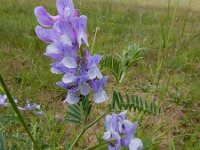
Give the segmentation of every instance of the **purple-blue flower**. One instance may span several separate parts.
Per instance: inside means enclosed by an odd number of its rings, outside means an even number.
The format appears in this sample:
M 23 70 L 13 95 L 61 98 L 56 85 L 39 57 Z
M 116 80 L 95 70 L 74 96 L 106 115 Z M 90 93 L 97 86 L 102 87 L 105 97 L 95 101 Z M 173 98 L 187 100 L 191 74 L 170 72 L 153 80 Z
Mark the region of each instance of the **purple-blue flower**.
M 31 111 L 38 115 L 42 115 L 44 114 L 43 111 L 40 110 L 40 105 L 39 105 L 35 103 L 34 103 L 31 105 L 28 99 L 26 102 L 26 105 L 23 107 L 18 106 L 18 109 L 22 111 Z M 8 103 L 7 101 L 6 103 L 7 97 L 6 95 L 0 95 L 0 106 L 9 107 L 10 105 L 9 101 Z M 18 100 L 17 102 L 17 99 L 14 99 L 14 101 L 17 105 Z
M 43 111 L 40 110 L 40 105 L 39 105 L 35 103 L 31 104 L 29 100 L 27 100 L 25 106 L 23 107 L 18 107 L 19 110 L 26 111 L 31 111 L 38 115 L 43 115 L 44 114 Z
M 76 33 L 77 42 L 78 42 L 80 48 L 81 44 L 85 43 L 88 47 L 88 37 L 86 33 L 87 17 L 85 16 L 79 16 L 81 17 L 76 17 L 71 20 L 72 25 Z
M 66 20 L 72 18 L 70 17 L 74 17 L 78 16 L 78 10 L 75 10 L 73 3 L 73 1 L 71 0 L 57 0 L 56 4 L 58 13 L 61 18 L 61 19 Z
M 92 80 L 93 79 L 97 78 L 101 78 L 103 77 L 100 70 L 99 71 L 98 65 L 100 62 L 102 58 L 100 55 L 95 54 L 92 56 L 91 57 L 89 53 L 86 49 L 84 52 L 85 53 L 85 57 L 87 61 L 87 70 L 88 78 Z
M 126 112 L 126 111 L 119 114 L 117 114 L 113 113 L 112 115 L 108 115 L 107 114 L 105 123 L 106 127 L 106 132 L 104 132 L 104 134 L 103 139 L 108 142 L 109 142 L 108 147 L 109 150 L 119 150 L 121 146 L 128 147 L 129 147 L 130 150 L 141 150 L 143 145 L 141 140 L 137 138 L 135 138 L 135 133 L 137 125 L 137 122 L 132 123 L 132 122 L 126 119 L 125 120 Z
M 96 103 L 100 103 L 105 101 L 108 100 L 108 97 L 105 91 L 104 92 L 104 87 L 107 81 L 108 77 L 103 77 L 100 79 L 96 80 L 92 80 L 91 79 L 90 84 L 94 92 L 94 96 L 93 99 Z

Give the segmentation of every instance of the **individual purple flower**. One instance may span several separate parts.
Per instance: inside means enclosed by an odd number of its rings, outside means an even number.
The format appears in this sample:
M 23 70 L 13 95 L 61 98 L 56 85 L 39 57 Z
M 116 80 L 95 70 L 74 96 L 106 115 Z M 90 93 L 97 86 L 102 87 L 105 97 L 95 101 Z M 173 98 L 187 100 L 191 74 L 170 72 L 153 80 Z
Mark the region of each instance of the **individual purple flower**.
M 61 38 L 59 40 L 62 44 L 64 46 L 72 46 L 72 47 L 76 45 L 77 44 L 76 37 L 75 32 L 74 34 L 74 29 L 71 23 L 72 22 L 69 22 L 60 20 L 56 22 L 53 27 L 60 35 L 61 36 L 57 38 Z
M 73 3 L 73 1 L 71 0 L 57 0 L 56 4 L 57 8 L 57 10 L 60 16 L 63 20 L 70 19 L 72 17 L 78 16 L 78 10 L 75 10 Z
M 7 106 L 5 107 L 9 106 L 9 103 L 6 102 L 7 96 L 5 95 L 0 95 L 0 106 Z
M 88 77 L 90 80 L 97 78 L 101 78 L 103 77 L 100 70 L 99 71 L 98 65 L 102 58 L 100 55 L 95 54 L 92 56 L 91 57 L 89 53 L 86 49 L 84 52 L 84 53 L 87 60 L 87 67 L 88 73 L 87 71 Z
M 68 92 L 68 94 L 65 100 L 64 99 L 64 103 L 67 102 L 70 104 L 75 104 L 79 102 L 80 100 L 80 94 L 77 90 L 77 92 Z
M 136 129 L 137 125 L 137 122 L 133 123 L 125 118 L 126 114 L 126 111 L 119 114 L 117 114 L 113 113 L 111 117 L 111 115 L 107 115 L 106 118 L 105 125 L 106 123 L 106 132 L 104 132 L 104 134 L 103 139 L 108 142 L 109 142 L 108 147 L 108 148 L 111 147 L 110 142 L 112 143 L 112 140 L 113 140 L 114 143 L 116 143 L 116 139 L 112 139 L 112 138 L 112 134 L 110 133 L 114 133 L 114 135 L 117 135 L 117 133 L 120 137 L 120 142 L 117 144 L 125 147 L 129 147 L 129 149 L 134 150 L 141 150 L 142 148 L 142 141 L 134 136 L 135 134 Z M 117 150 L 116 146 L 115 144 L 115 150 L 116 148 Z
M 85 96 L 89 94 L 90 90 L 90 86 L 89 85 L 86 81 L 84 76 L 80 77 L 76 77 L 78 78 L 73 82 L 71 83 L 67 83 L 66 86 L 66 87 L 68 90 L 68 94 L 64 102 L 67 102 L 71 104 L 74 104 L 80 101 L 81 97 L 81 96 Z
M 93 99 L 96 103 L 100 103 L 105 101 L 108 100 L 108 97 L 105 91 L 104 92 L 104 87 L 107 81 L 108 77 L 103 77 L 103 78 L 96 80 L 92 80 L 91 79 L 90 84 L 94 92 L 94 96 Z
M 117 132 L 113 130 L 108 130 L 110 131 L 105 132 L 103 138 L 106 142 L 109 142 L 108 146 L 108 150 L 120 150 L 121 146 L 120 140 L 121 138 L 118 132 Z
M 82 16 L 78 17 L 74 17 L 71 21 L 71 22 L 76 34 L 77 41 L 79 45 L 79 48 L 84 42 L 88 47 L 88 37 L 86 33 L 87 17 L 85 16 Z
M 44 114 L 43 111 L 40 110 L 40 105 L 39 105 L 35 103 L 31 104 L 29 100 L 27 100 L 25 106 L 23 107 L 18 107 L 19 110 L 26 111 L 32 111 L 36 114 L 39 115 L 43 115 Z
M 138 123 L 137 122 L 133 123 L 132 122 L 128 120 L 124 120 L 121 125 L 121 132 L 120 132 L 123 136 L 123 138 L 121 138 L 121 144 L 125 146 L 126 147 L 128 146 L 131 140 L 132 139 L 133 139 L 135 134 L 136 128 Z

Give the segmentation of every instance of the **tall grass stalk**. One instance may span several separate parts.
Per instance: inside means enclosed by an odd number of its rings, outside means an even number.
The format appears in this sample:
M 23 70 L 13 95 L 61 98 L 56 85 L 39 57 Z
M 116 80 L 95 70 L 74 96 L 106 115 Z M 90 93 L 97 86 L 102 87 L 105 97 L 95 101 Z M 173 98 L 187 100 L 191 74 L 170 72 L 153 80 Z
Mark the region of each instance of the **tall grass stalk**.
M 4 81 L 0 73 L 0 82 L 4 91 L 5 91 L 5 93 L 7 96 L 10 103 L 18 118 L 25 129 L 25 130 L 29 136 L 32 141 L 34 145 L 34 149 L 39 150 L 41 149 L 39 147 L 38 144 L 33 137 L 33 136 L 30 131 L 27 125 L 26 124 L 26 123 L 19 110 L 15 102 L 8 89 L 7 86 L 6 86 Z

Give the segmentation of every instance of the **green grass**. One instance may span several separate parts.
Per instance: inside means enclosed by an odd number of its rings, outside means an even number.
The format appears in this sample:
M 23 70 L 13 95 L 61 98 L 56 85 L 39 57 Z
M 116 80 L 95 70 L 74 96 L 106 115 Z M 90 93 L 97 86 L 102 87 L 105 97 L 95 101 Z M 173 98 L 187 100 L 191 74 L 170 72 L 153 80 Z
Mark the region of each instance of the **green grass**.
M 157 7 L 143 3 L 136 3 L 131 1 L 117 2 L 102 0 L 75 0 L 76 7 L 80 9 L 81 13 L 88 16 L 88 26 L 89 42 L 91 47 L 96 26 L 100 27 L 94 48 L 95 52 L 106 55 L 109 54 L 121 54 L 123 49 L 134 42 L 142 47 L 147 48 L 144 57 L 136 66 L 132 68 L 125 81 L 120 87 L 121 91 L 125 91 L 130 94 L 138 94 L 145 98 L 161 104 L 164 114 L 160 118 L 150 117 L 145 117 L 140 126 L 138 134 L 144 139 L 145 137 L 154 138 L 158 136 L 153 149 L 173 149 L 173 142 L 176 149 L 195 150 L 200 149 L 200 113 L 200 104 L 199 100 L 200 94 L 200 32 L 199 28 L 200 16 L 199 12 L 193 11 L 188 8 L 189 3 L 184 3 L 185 8 L 175 4 L 169 7 L 161 5 Z M 56 14 L 55 1 L 23 0 L 0 0 L 0 71 L 5 79 L 12 94 L 22 103 L 27 99 L 41 104 L 46 113 L 44 119 L 36 118 L 33 121 L 30 115 L 25 115 L 27 119 L 33 127 L 32 132 L 42 133 L 34 136 L 42 142 L 50 144 L 53 149 L 62 149 L 67 141 L 71 140 L 71 136 L 77 133 L 75 127 L 73 130 L 71 125 L 66 125 L 63 121 L 59 122 L 56 118 L 60 115 L 63 119 L 63 113 L 66 109 L 62 102 L 65 95 L 64 91 L 54 84 L 61 78 L 50 73 L 49 63 L 52 61 L 43 56 L 45 49 L 45 44 L 38 40 L 34 32 L 34 28 L 37 24 L 33 11 L 36 6 L 41 5 L 45 6 L 52 14 Z M 18 120 L 10 114 L 14 113 L 10 110 L 6 110 L 6 116 L 11 116 L 10 121 L 7 120 L 0 124 L 0 129 L 1 133 L 5 132 L 12 142 L 23 147 L 22 141 L 20 144 L 20 133 L 24 133 L 23 129 L 19 127 Z M 114 83 L 111 76 L 107 88 L 108 92 L 115 87 Z M 93 143 L 90 139 L 86 138 L 81 143 Z M 190 7 L 194 9 L 194 1 Z M 1 120 L 5 117 L 1 114 Z M 97 109 L 97 114 L 100 113 Z M 6 144 L 11 144 L 11 141 Z

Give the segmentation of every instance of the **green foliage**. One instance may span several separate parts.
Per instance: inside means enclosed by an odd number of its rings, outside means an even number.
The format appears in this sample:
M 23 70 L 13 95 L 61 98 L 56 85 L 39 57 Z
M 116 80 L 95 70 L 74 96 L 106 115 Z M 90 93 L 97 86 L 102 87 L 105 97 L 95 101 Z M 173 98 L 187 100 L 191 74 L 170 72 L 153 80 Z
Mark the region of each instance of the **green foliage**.
M 103 60 L 101 64 L 102 64 L 103 69 L 110 71 L 115 78 L 118 84 L 119 83 L 123 82 L 123 81 L 126 75 L 129 68 L 134 65 L 138 62 L 138 60 L 142 58 L 142 55 L 145 49 L 144 48 L 140 48 L 138 45 L 134 44 L 135 45 L 129 45 L 127 49 L 124 50 L 122 56 L 118 55 L 118 56 L 109 55 L 111 56 L 106 56 Z
M 128 69 L 133 65 L 135 65 L 138 61 L 138 60 L 142 58 L 143 53 L 145 50 L 145 48 L 141 47 L 140 47 L 136 44 L 132 44 L 134 45 L 130 45 L 123 51 L 123 55 L 121 57 L 119 54 L 119 58 L 121 59 L 123 66 L 124 67 L 127 69 Z
M 131 111 L 132 110 L 146 113 L 148 114 L 161 115 L 161 107 L 158 106 L 154 103 L 153 102 L 149 103 L 145 100 L 143 100 L 138 96 L 130 96 L 126 94 L 126 98 L 123 98 L 119 91 L 118 92 L 114 91 L 113 94 L 112 104 L 111 108 L 117 110 L 123 110 L 123 109 Z
M 71 105 L 68 106 L 69 110 L 65 113 L 67 113 L 67 116 L 66 121 L 70 123 L 74 124 L 78 126 L 86 124 L 88 116 L 89 116 L 91 109 L 92 106 L 91 101 L 90 102 L 88 96 L 84 97 L 83 97 L 80 103 Z
M 4 142 L 2 138 L 2 136 L 0 136 L 0 149 L 3 150 L 4 150 Z
M 115 78 L 118 83 L 119 83 L 122 77 L 123 72 L 122 67 L 122 63 L 119 58 L 115 57 L 111 55 L 112 56 L 106 56 L 101 63 L 103 68 L 104 69 L 105 69 L 111 72 L 112 74 Z

